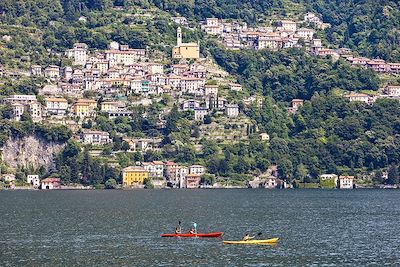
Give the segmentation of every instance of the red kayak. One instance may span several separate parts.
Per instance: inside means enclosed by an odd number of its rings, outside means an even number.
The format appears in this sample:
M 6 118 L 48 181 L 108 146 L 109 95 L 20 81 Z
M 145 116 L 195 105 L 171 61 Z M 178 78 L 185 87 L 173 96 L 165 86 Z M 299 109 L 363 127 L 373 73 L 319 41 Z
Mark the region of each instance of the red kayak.
M 210 238 L 214 238 L 221 237 L 223 234 L 223 232 L 214 232 L 212 233 L 202 233 L 192 234 L 188 233 L 174 234 L 161 234 L 161 237 L 193 237 Z

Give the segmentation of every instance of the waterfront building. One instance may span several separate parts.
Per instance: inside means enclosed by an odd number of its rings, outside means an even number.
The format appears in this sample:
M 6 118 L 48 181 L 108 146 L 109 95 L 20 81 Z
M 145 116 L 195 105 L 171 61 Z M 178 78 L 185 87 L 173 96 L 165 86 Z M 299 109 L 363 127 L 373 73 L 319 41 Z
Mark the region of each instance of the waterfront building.
M 27 175 L 27 183 L 31 184 L 34 188 L 39 188 L 40 184 L 40 182 L 39 175 Z
M 335 174 L 323 174 L 321 175 L 320 176 L 320 184 L 321 188 L 332 189 L 337 188 L 338 184 L 338 176 Z
M 173 182 L 176 187 L 181 188 L 185 188 L 186 186 L 186 176 L 188 175 L 189 171 L 189 170 L 187 167 L 181 166 L 176 169 L 175 179 Z
M 353 184 L 354 176 L 339 176 L 339 188 L 342 189 L 353 189 Z
M 201 175 L 197 174 L 187 174 L 186 177 L 186 188 L 199 188 L 201 179 Z
M 177 163 L 168 161 L 169 162 L 164 162 L 164 176 L 169 180 L 173 180 L 174 182 L 176 175 L 176 171 L 179 167 L 179 165 Z
M 6 174 L 2 174 L 1 177 L 3 181 L 8 182 L 15 182 L 16 179 L 15 174 L 11 174 L 7 173 Z
M 41 181 L 41 189 L 60 189 L 61 187 L 60 182 L 60 178 L 46 178 Z
M 122 175 L 123 177 L 123 186 L 125 187 L 129 187 L 143 185 L 145 180 L 149 177 L 149 172 L 142 167 L 140 166 L 130 166 L 128 167 L 123 169 Z
M 194 174 L 203 175 L 205 172 L 205 167 L 201 165 L 192 165 L 188 167 L 189 171 L 189 174 Z
M 141 164 L 145 170 L 147 170 L 149 174 L 149 177 L 154 178 L 162 178 L 164 174 L 164 163 L 161 161 L 154 161 L 152 162 L 142 162 L 142 164 Z

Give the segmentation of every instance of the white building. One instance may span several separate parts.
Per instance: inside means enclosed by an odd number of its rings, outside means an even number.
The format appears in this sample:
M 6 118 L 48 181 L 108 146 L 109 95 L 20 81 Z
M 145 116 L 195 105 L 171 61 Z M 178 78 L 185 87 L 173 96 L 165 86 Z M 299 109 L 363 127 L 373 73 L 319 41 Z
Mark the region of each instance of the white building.
M 225 107 L 225 113 L 228 117 L 233 118 L 237 117 L 239 114 L 239 106 L 236 104 L 226 104 Z
M 280 26 L 286 31 L 296 32 L 297 27 L 297 23 L 293 21 L 287 20 L 283 20 L 281 21 L 280 22 Z
M 39 175 L 27 175 L 27 183 L 32 184 L 32 185 L 34 188 L 38 188 L 40 186 L 40 182 Z
M 46 110 L 48 114 L 53 115 L 65 115 L 68 108 L 68 102 L 66 99 L 62 98 L 45 98 L 46 104 Z
M 80 137 L 83 144 L 87 144 L 102 145 L 107 144 L 112 142 L 112 141 L 109 136 L 109 133 L 101 131 L 96 131 L 86 130 L 82 132 Z
M 200 165 L 192 165 L 190 166 L 189 167 L 189 174 L 194 174 L 203 175 L 205 173 L 205 169 L 204 166 Z
M 20 121 L 21 119 L 21 117 L 25 110 L 24 105 L 19 103 L 13 103 L 11 104 L 13 113 L 12 112 L 13 116 L 13 119 L 16 121 Z
M 49 65 L 51 66 L 46 67 L 44 71 L 44 76 L 52 80 L 56 80 L 56 79 L 60 78 L 60 69 L 59 67 L 54 65 Z
M 145 49 L 130 49 L 129 46 L 125 45 L 120 45 L 119 50 L 111 49 L 105 51 L 105 57 L 107 61 L 113 61 L 117 64 L 128 65 L 133 65 L 137 62 L 141 60 L 144 60 L 146 54 Z
M 60 179 L 58 178 L 46 178 L 41 181 L 41 189 L 60 189 Z
M 175 169 L 175 183 L 177 187 L 182 188 L 186 188 L 186 177 L 189 173 L 189 171 L 187 167 L 184 167 L 180 166 Z
M 400 96 L 400 86 L 397 86 L 389 85 L 385 87 L 384 92 L 386 94 L 390 96 Z
M 66 55 L 68 58 L 72 58 L 74 60 L 73 64 L 75 65 L 79 65 L 83 66 L 86 64 L 87 60 L 87 55 L 88 47 L 86 44 L 82 43 L 75 43 L 73 49 L 70 49 L 66 51 Z
M 207 96 L 212 94 L 213 95 L 217 96 L 218 94 L 218 89 L 219 89 L 218 85 L 205 85 L 204 88 L 204 95 Z
M 188 26 L 188 22 L 186 18 L 184 17 L 172 17 L 172 20 L 176 23 L 186 27 Z
M 187 110 L 193 110 L 200 107 L 200 102 L 196 100 L 190 99 L 189 100 L 185 100 L 182 104 L 182 110 L 186 111 Z
M 181 92 L 184 93 L 198 95 L 202 95 L 202 88 L 204 87 L 205 83 L 205 79 L 195 78 L 182 78 L 179 85 Z
M 163 177 L 164 169 L 164 163 L 161 161 L 154 161 L 152 162 L 143 162 L 142 165 L 144 169 L 148 171 L 150 178 L 161 178 Z
M 339 176 L 339 188 L 342 189 L 353 189 L 353 184 L 354 176 Z
M 205 116 L 208 114 L 208 110 L 207 108 L 199 107 L 200 108 L 195 108 L 194 111 L 194 119 L 197 121 L 203 121 Z
M 229 86 L 231 91 L 242 91 L 242 86 L 239 84 L 234 83 L 230 83 Z
M 361 93 L 356 93 L 352 92 L 344 96 L 351 102 L 357 101 L 359 102 L 370 103 L 370 99 L 369 95 Z
M 30 69 L 32 77 L 33 76 L 42 76 L 42 70 L 41 66 L 37 65 L 32 65 Z
M 11 96 L 4 99 L 4 101 L 13 104 L 11 103 L 16 103 L 23 104 L 23 105 L 32 103 L 37 102 L 36 96 L 34 95 L 20 95 L 14 94 L 16 95 L 11 95 Z
M 315 30 L 306 28 L 301 28 L 296 31 L 297 36 L 306 40 L 312 40 L 314 36 L 315 32 Z

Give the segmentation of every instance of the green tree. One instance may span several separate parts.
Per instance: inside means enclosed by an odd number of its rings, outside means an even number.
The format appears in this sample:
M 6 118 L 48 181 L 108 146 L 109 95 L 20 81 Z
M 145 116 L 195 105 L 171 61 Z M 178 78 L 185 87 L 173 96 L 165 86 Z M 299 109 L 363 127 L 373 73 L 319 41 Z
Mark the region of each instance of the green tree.
M 390 185 L 394 185 L 399 183 L 399 174 L 398 167 L 394 165 L 390 165 L 388 171 L 388 178 L 386 182 L 386 183 Z
M 118 185 L 117 184 L 116 180 L 112 178 L 110 179 L 108 179 L 105 183 L 105 189 L 116 189 Z

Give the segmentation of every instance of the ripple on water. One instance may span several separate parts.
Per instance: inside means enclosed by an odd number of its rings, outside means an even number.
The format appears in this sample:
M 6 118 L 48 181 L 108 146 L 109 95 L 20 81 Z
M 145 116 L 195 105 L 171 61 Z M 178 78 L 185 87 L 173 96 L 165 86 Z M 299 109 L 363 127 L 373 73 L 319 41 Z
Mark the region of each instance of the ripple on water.
M 182 191 L 174 190 L 138 191 L 106 191 L 0 192 L 0 232 L 0 241 L 2 266 L 28 265 L 41 266 L 268 266 L 333 266 L 400 265 L 398 238 L 400 230 L 397 226 L 400 219 L 400 210 L 397 203 L 400 192 L 379 190 L 335 191 L 309 190 L 204 190 Z M 161 232 L 172 232 L 179 220 L 183 222 L 183 226 L 186 231 L 195 220 L 201 231 L 225 231 L 224 239 L 235 240 L 240 239 L 244 232 L 256 233 L 262 232 L 261 238 L 281 237 L 278 246 L 224 246 L 221 239 L 160 238 Z

